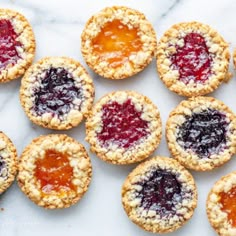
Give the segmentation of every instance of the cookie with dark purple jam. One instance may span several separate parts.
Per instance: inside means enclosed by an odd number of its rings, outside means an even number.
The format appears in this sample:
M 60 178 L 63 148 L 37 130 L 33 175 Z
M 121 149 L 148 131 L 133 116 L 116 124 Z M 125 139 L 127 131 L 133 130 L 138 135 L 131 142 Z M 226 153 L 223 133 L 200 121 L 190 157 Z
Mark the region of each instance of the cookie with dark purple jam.
M 191 174 L 181 165 L 176 160 L 166 157 L 155 157 L 141 164 L 132 171 L 128 176 L 122 187 L 122 200 L 123 206 L 129 218 L 136 224 L 145 230 L 154 233 L 166 233 L 175 231 L 186 223 L 192 216 L 197 204 L 197 192 L 194 180 Z
M 61 57 L 50 57 L 42 59 L 31 67 L 27 72 L 23 78 L 20 90 L 20 94 L 21 104 L 31 121 L 37 124 L 47 128 L 62 130 L 71 128 L 78 125 L 87 114 L 92 106 L 94 95 L 94 88 L 92 80 L 80 63 L 69 58 Z
M 133 91 L 116 91 L 108 94 L 100 99 L 93 108 L 86 122 L 86 140 L 91 144 L 91 150 L 97 154 L 102 160 L 115 164 L 128 164 L 141 161 L 146 158 L 155 150 L 159 143 L 161 138 L 161 121 L 159 112 L 156 106 L 146 97 Z
M 227 162 L 236 151 L 235 149 L 236 145 L 236 121 L 233 112 L 222 102 L 211 97 L 196 97 L 181 102 L 170 114 L 166 128 L 166 135 L 169 148 L 174 157 L 187 168 L 199 171 L 211 170 Z

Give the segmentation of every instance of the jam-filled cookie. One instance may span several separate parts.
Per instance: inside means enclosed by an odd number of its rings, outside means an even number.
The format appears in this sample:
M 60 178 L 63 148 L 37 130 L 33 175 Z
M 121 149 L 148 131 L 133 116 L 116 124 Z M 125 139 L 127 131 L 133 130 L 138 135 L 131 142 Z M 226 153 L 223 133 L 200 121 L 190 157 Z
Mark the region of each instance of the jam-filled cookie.
M 168 146 L 174 158 L 175 158 L 183 165 L 188 168 L 199 171 L 203 171 L 210 170 L 223 164 L 230 159 L 236 150 L 236 123 L 235 116 L 231 110 L 222 102 L 211 97 L 195 97 L 181 102 L 170 114 L 166 127 L 166 135 Z
M 136 10 L 121 6 L 116 6 L 112 7 L 108 7 L 104 9 L 90 18 L 87 23 L 81 37 L 82 48 L 81 48 L 83 56 L 87 64 L 99 75 L 111 79 L 123 79 L 131 76 L 141 71 L 151 62 L 156 50 L 156 37 L 154 29 L 143 14 Z
M 24 74 L 27 68 L 31 65 L 34 58 L 35 50 L 35 41 L 34 34 L 30 25 L 26 18 L 18 12 L 7 9 L 0 9 L 0 82 L 7 82 L 11 80 L 16 79 Z
M 47 135 L 36 138 L 25 148 L 21 156 L 19 166 L 18 183 L 21 189 L 32 201 L 38 205 L 48 209 L 61 208 L 66 208 L 79 201 L 87 190 L 91 179 L 92 169 L 90 159 L 83 145 L 66 135 L 60 134 L 53 134 L 51 135 Z
M 208 196 L 207 203 L 207 213 L 209 221 L 212 226 L 220 236 L 232 236 L 236 235 L 236 172 L 233 172 L 223 177 L 217 182 L 215 184 L 211 190 Z
M 86 124 L 86 140 L 90 143 L 92 151 L 103 160 L 115 164 L 128 164 L 138 162 L 148 157 L 152 153 L 154 152 L 160 141 L 162 132 L 160 114 L 157 108 L 147 97 L 132 91 L 118 91 L 110 93 L 103 97 L 96 103 L 88 117 Z
M 17 154 L 16 149 L 14 145 L 8 137 L 2 132 L 0 132 L 0 194 L 4 192 L 13 182 L 15 178 L 17 171 Z
M 180 23 L 173 26 L 168 30 L 165 33 L 160 40 L 157 51 L 157 67 L 160 77 L 166 86 L 172 91 L 183 96 L 197 96 L 207 94 L 218 88 L 223 81 L 228 81 L 230 75 L 228 71 L 230 56 L 228 45 L 220 35 L 213 29 L 209 26 L 198 22 L 188 22 L 186 23 Z
M 46 128 L 61 130 L 69 129 L 78 125 L 86 115 L 92 106 L 94 97 L 94 88 L 92 80 L 80 63 L 72 59 L 64 57 L 48 57 L 40 60 L 29 68 L 22 80 L 20 91 L 20 98 L 21 104 L 25 112 L 31 121 L 38 125 L 42 126 Z
M 122 200 L 123 206 L 129 218 L 136 224 L 145 230 L 155 233 L 165 233 L 174 231 L 185 224 L 192 216 L 197 204 L 197 192 L 193 177 L 191 175 L 188 171 L 175 160 L 167 157 L 155 157 L 141 164 L 132 171 L 128 176 L 122 188 Z

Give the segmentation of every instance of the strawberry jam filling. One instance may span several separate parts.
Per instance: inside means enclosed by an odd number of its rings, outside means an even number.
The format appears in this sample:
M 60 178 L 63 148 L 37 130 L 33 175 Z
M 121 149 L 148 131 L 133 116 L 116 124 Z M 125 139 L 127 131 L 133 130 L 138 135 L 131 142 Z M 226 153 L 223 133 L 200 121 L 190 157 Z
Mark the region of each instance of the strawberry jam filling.
M 41 191 L 46 194 L 50 194 L 52 191 L 61 192 L 67 192 L 73 190 L 75 190 L 75 187 L 72 182 L 73 176 L 73 169 L 70 165 L 69 159 L 67 154 L 66 153 L 62 153 L 55 150 L 46 150 L 44 157 L 37 160 L 35 164 L 36 166 L 35 171 L 35 175 L 36 179 L 40 182 L 41 187 Z
M 17 50 L 17 47 L 23 46 L 22 45 L 17 39 L 18 36 L 15 31 L 10 20 L 1 19 L 0 22 L 0 70 L 4 69 L 9 65 L 15 65 L 20 58 L 21 58 Z
M 148 127 L 148 122 L 141 118 L 142 112 L 137 111 L 135 107 L 130 99 L 126 100 L 122 105 L 115 101 L 102 106 L 102 123 L 103 123 L 101 132 L 97 134 L 99 141 L 105 146 L 109 146 L 109 144 L 115 144 L 119 146 L 119 147 L 128 148 L 132 146 L 143 138 L 144 138 L 149 134 Z
M 126 25 L 124 25 L 121 21 L 117 20 L 113 20 L 113 21 L 106 23 L 97 36 L 92 40 L 93 50 L 95 54 L 99 55 L 100 61 L 107 61 L 110 67 L 115 68 L 122 66 L 125 63 L 129 61 L 129 57 L 138 53 L 142 48 L 142 43 L 140 37 L 139 37 L 137 28 L 130 28 Z
M 188 33 L 184 38 L 184 46 L 180 47 L 181 46 L 176 46 L 176 53 L 172 55 L 171 59 L 173 68 L 179 70 L 179 79 L 187 85 L 191 80 L 195 83 L 203 83 L 207 81 L 212 73 L 211 67 L 212 61 L 212 57 L 209 53 L 204 37 L 197 33 Z

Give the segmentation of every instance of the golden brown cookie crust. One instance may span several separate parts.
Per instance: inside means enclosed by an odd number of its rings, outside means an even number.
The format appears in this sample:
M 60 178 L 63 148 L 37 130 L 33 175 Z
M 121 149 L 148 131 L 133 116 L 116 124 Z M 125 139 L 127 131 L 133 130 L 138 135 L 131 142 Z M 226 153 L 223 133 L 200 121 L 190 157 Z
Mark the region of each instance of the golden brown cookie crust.
M 213 29 L 209 26 L 198 22 L 184 22 L 177 24 L 173 25 L 169 30 L 167 30 L 160 40 L 157 50 L 157 68 L 159 75 L 161 79 L 168 88 L 172 91 L 182 96 L 186 96 L 187 97 L 204 95 L 212 92 L 219 87 L 222 82 L 227 82 L 231 75 L 228 73 L 230 56 L 228 45 L 224 40 L 219 34 L 218 32 Z M 205 38 L 206 44 L 209 50 L 210 55 L 212 55 L 212 74 L 209 78 L 205 83 L 194 83 L 194 82 L 186 84 L 179 80 L 179 73 L 177 69 L 173 69 L 171 65 L 172 64 L 170 58 L 176 51 L 176 46 L 182 46 L 184 42 L 183 41 L 183 37 L 189 33 L 193 33 L 191 32 L 198 33 Z
M 6 166 L 2 168 L 4 169 L 0 169 L 0 194 L 1 194 L 10 187 L 14 180 L 17 172 L 18 167 L 17 152 L 15 147 L 11 140 L 2 132 L 0 132 L 0 157 L 4 163 L 5 165 Z
M 227 213 L 221 210 L 222 206 L 220 202 L 220 198 L 219 194 L 223 192 L 227 193 L 227 192 L 231 190 L 231 188 L 236 187 L 236 172 L 233 172 L 223 177 L 218 181 L 216 182 L 210 192 L 209 192 L 206 204 L 207 215 L 210 223 L 211 225 L 220 236 L 231 236 L 236 235 L 236 228 L 233 227 L 229 222 L 227 217 Z
M 86 123 L 86 141 L 90 142 L 91 151 L 95 153 L 98 157 L 107 162 L 114 164 L 129 164 L 142 161 L 143 160 L 153 153 L 159 144 L 161 139 L 162 130 L 160 114 L 157 108 L 150 99 L 145 96 L 133 91 L 117 91 L 108 94 L 104 96 L 95 104 L 88 117 Z M 102 121 L 102 107 L 110 101 L 115 101 L 121 104 L 128 100 L 129 98 L 134 105 L 135 109 L 142 112 L 142 119 L 148 122 L 148 127 L 150 134 L 138 143 L 127 149 L 123 148 L 111 143 L 110 142 L 109 147 L 104 147 L 99 141 L 97 137 L 97 133 L 101 132 L 103 124 Z
M 10 20 L 11 23 L 14 29 L 18 36 L 17 39 L 22 45 L 21 47 L 17 49 L 19 54 L 22 58 L 18 60 L 14 66 L 10 65 L 9 65 L 1 71 L 0 76 L 0 82 L 7 82 L 18 78 L 23 75 L 28 68 L 32 63 L 35 55 L 35 48 L 36 46 L 34 34 L 32 28 L 29 23 L 27 19 L 21 14 L 15 11 L 8 9 L 2 9 L 1 7 L 0 12 L 0 19 L 5 19 Z
M 129 218 L 136 224 L 143 229 L 153 233 L 165 233 L 172 232 L 176 230 L 185 224 L 192 216 L 195 209 L 197 205 L 197 191 L 195 183 L 193 178 L 191 174 L 182 166 L 175 160 L 171 158 L 157 156 L 147 161 L 140 164 L 129 174 L 124 183 L 122 189 L 122 200 L 123 206 Z M 134 192 L 140 191 L 141 186 L 136 184 L 143 180 L 149 176 L 150 172 L 158 169 L 162 170 L 166 170 L 176 175 L 177 180 L 181 183 L 183 191 L 191 192 L 186 198 L 180 205 L 176 210 L 178 214 L 183 216 L 181 217 L 176 215 L 169 218 L 161 218 L 159 214 L 152 210 L 145 210 L 141 205 L 141 201 Z
M 187 168 L 192 169 L 198 171 L 206 171 L 211 170 L 222 165 L 229 160 L 236 151 L 236 120 L 235 116 L 231 110 L 222 102 L 212 97 L 194 97 L 187 100 L 182 101 L 170 114 L 166 126 L 166 137 L 168 146 L 170 151 L 174 158 L 178 160 L 181 164 Z M 186 118 L 184 117 L 190 115 L 194 112 L 199 112 L 208 108 L 210 108 L 218 110 L 226 115 L 226 119 L 229 123 L 227 133 L 227 148 L 217 154 L 211 155 L 211 158 L 201 158 L 196 154 L 181 147 L 179 143 L 177 142 L 176 137 L 178 131 L 178 127 L 185 122 Z
M 23 108 L 26 114 L 32 122 L 43 127 L 52 129 L 61 130 L 66 130 L 76 126 L 80 123 L 87 114 L 91 108 L 93 103 L 94 97 L 94 88 L 93 81 L 84 68 L 80 63 L 70 58 L 64 57 L 47 57 L 40 60 L 35 64 L 30 67 L 24 76 L 21 82 L 20 95 L 20 101 Z M 79 89 L 81 89 L 82 99 L 73 99 L 73 106 L 70 111 L 61 116 L 56 115 L 49 112 L 47 112 L 40 116 L 33 111 L 35 96 L 34 89 L 40 87 L 44 72 L 42 71 L 49 69 L 51 66 L 56 68 L 61 67 L 67 70 L 72 74 L 72 78 L 75 82 L 75 86 Z
M 156 42 L 156 35 L 154 30 L 152 26 L 148 21 L 144 15 L 144 14 L 136 10 L 122 6 L 115 6 L 111 7 L 108 7 L 102 10 L 98 13 L 92 16 L 87 22 L 81 37 L 81 48 L 82 54 L 85 60 L 89 67 L 93 69 L 97 74 L 106 78 L 113 79 L 124 79 L 133 75 L 141 71 L 151 62 L 156 50 L 157 43 Z M 143 43 L 142 50 L 135 55 L 130 56 L 129 61 L 120 66 L 116 68 L 110 68 L 109 63 L 103 60 L 100 60 L 98 55 L 93 52 L 92 39 L 96 37 L 106 23 L 114 20 L 119 20 L 125 25 L 132 29 L 134 27 L 138 29 L 138 33 L 140 37 L 141 42 Z
M 66 135 L 62 134 L 52 134 L 50 135 L 46 135 L 40 136 L 34 139 L 24 150 L 21 156 L 19 166 L 19 173 L 17 178 L 19 186 L 23 192 L 27 195 L 28 198 L 38 205 L 42 207 L 50 209 L 61 208 L 66 208 L 76 203 L 80 200 L 87 190 L 89 186 L 91 180 L 92 172 L 92 168 L 90 159 L 83 145 L 78 142 L 72 138 Z M 63 194 L 59 194 L 53 190 L 48 194 L 42 193 L 40 183 L 36 178 L 34 174 L 35 168 L 36 168 L 35 164 L 36 160 L 43 157 L 46 150 L 55 150 L 59 152 L 66 153 L 69 157 L 70 165 L 73 169 L 73 178 L 72 182 L 76 187 L 76 191 L 70 191 Z

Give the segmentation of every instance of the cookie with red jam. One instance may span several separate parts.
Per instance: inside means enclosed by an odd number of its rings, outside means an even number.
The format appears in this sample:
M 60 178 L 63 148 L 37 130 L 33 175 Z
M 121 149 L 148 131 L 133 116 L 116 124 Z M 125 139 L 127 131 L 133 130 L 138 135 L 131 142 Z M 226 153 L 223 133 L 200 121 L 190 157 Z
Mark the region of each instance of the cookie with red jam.
M 166 127 L 166 136 L 169 149 L 175 159 L 176 159 L 187 168 L 199 171 L 204 171 L 211 170 L 222 165 L 230 159 L 236 151 L 236 119 L 233 113 L 223 102 L 211 97 L 195 97 L 183 101 L 170 113 Z
M 213 29 L 209 26 L 198 22 L 188 22 L 186 23 L 180 23 L 173 26 L 168 30 L 165 33 L 160 40 L 157 51 L 157 69 L 161 79 L 170 90 L 180 95 L 189 97 L 194 96 L 204 95 L 212 92 L 219 87 L 222 82 L 227 82 L 231 76 L 228 71 L 230 56 L 228 45 L 220 35 Z
M 206 205 L 208 218 L 210 223 L 217 233 L 221 236 L 232 236 L 236 235 L 236 172 L 233 172 L 225 176 L 215 183 L 208 196 Z
M 61 134 L 52 134 L 50 135 L 40 136 L 34 139 L 24 150 L 21 156 L 19 166 L 19 173 L 17 178 L 19 186 L 24 193 L 35 203 L 39 206 L 50 209 L 61 208 L 66 208 L 76 203 L 80 200 L 87 190 L 91 180 L 92 168 L 90 159 L 83 145 L 67 135 Z
M 121 6 L 115 6 L 113 7 L 107 7 L 91 17 L 88 21 L 83 31 L 81 38 L 81 48 L 82 54 L 88 66 L 101 76 L 110 79 L 125 79 L 143 70 L 152 60 L 156 50 L 156 35 L 153 28 L 144 15 L 144 14 L 136 10 Z
M 17 160 L 17 152 L 15 147 L 11 140 L 2 132 L 0 132 L 0 194 L 1 194 L 6 190 L 8 189 L 15 179 L 17 172 L 18 161 Z
M 35 40 L 33 31 L 28 21 L 24 16 L 17 12 L 12 10 L 6 9 L 0 9 L 0 82 L 7 82 L 18 78 L 23 75 L 28 68 L 32 63 L 35 53 Z
M 149 156 L 157 147 L 160 141 L 162 132 L 160 114 L 156 106 L 151 101 L 149 98 L 133 91 L 117 91 L 108 94 L 100 99 L 94 106 L 88 117 L 86 124 L 86 140 L 90 143 L 91 149 L 98 157 L 105 161 L 115 164 L 128 164 L 141 161 Z
M 197 192 L 194 180 L 191 174 L 175 160 L 167 157 L 155 157 L 137 166 L 130 174 L 129 174 L 122 187 L 122 200 L 123 206 L 129 218 L 136 224 L 143 229 L 153 233 L 166 233 L 175 231 L 186 223 L 192 216 L 197 204 Z
M 80 63 L 72 59 L 64 57 L 48 57 L 40 60 L 29 68 L 22 80 L 20 90 L 20 102 L 26 114 L 32 122 L 43 127 L 53 129 L 62 130 L 66 130 L 76 126 L 81 122 L 91 108 L 93 103 L 94 95 L 94 86 L 91 78 Z

